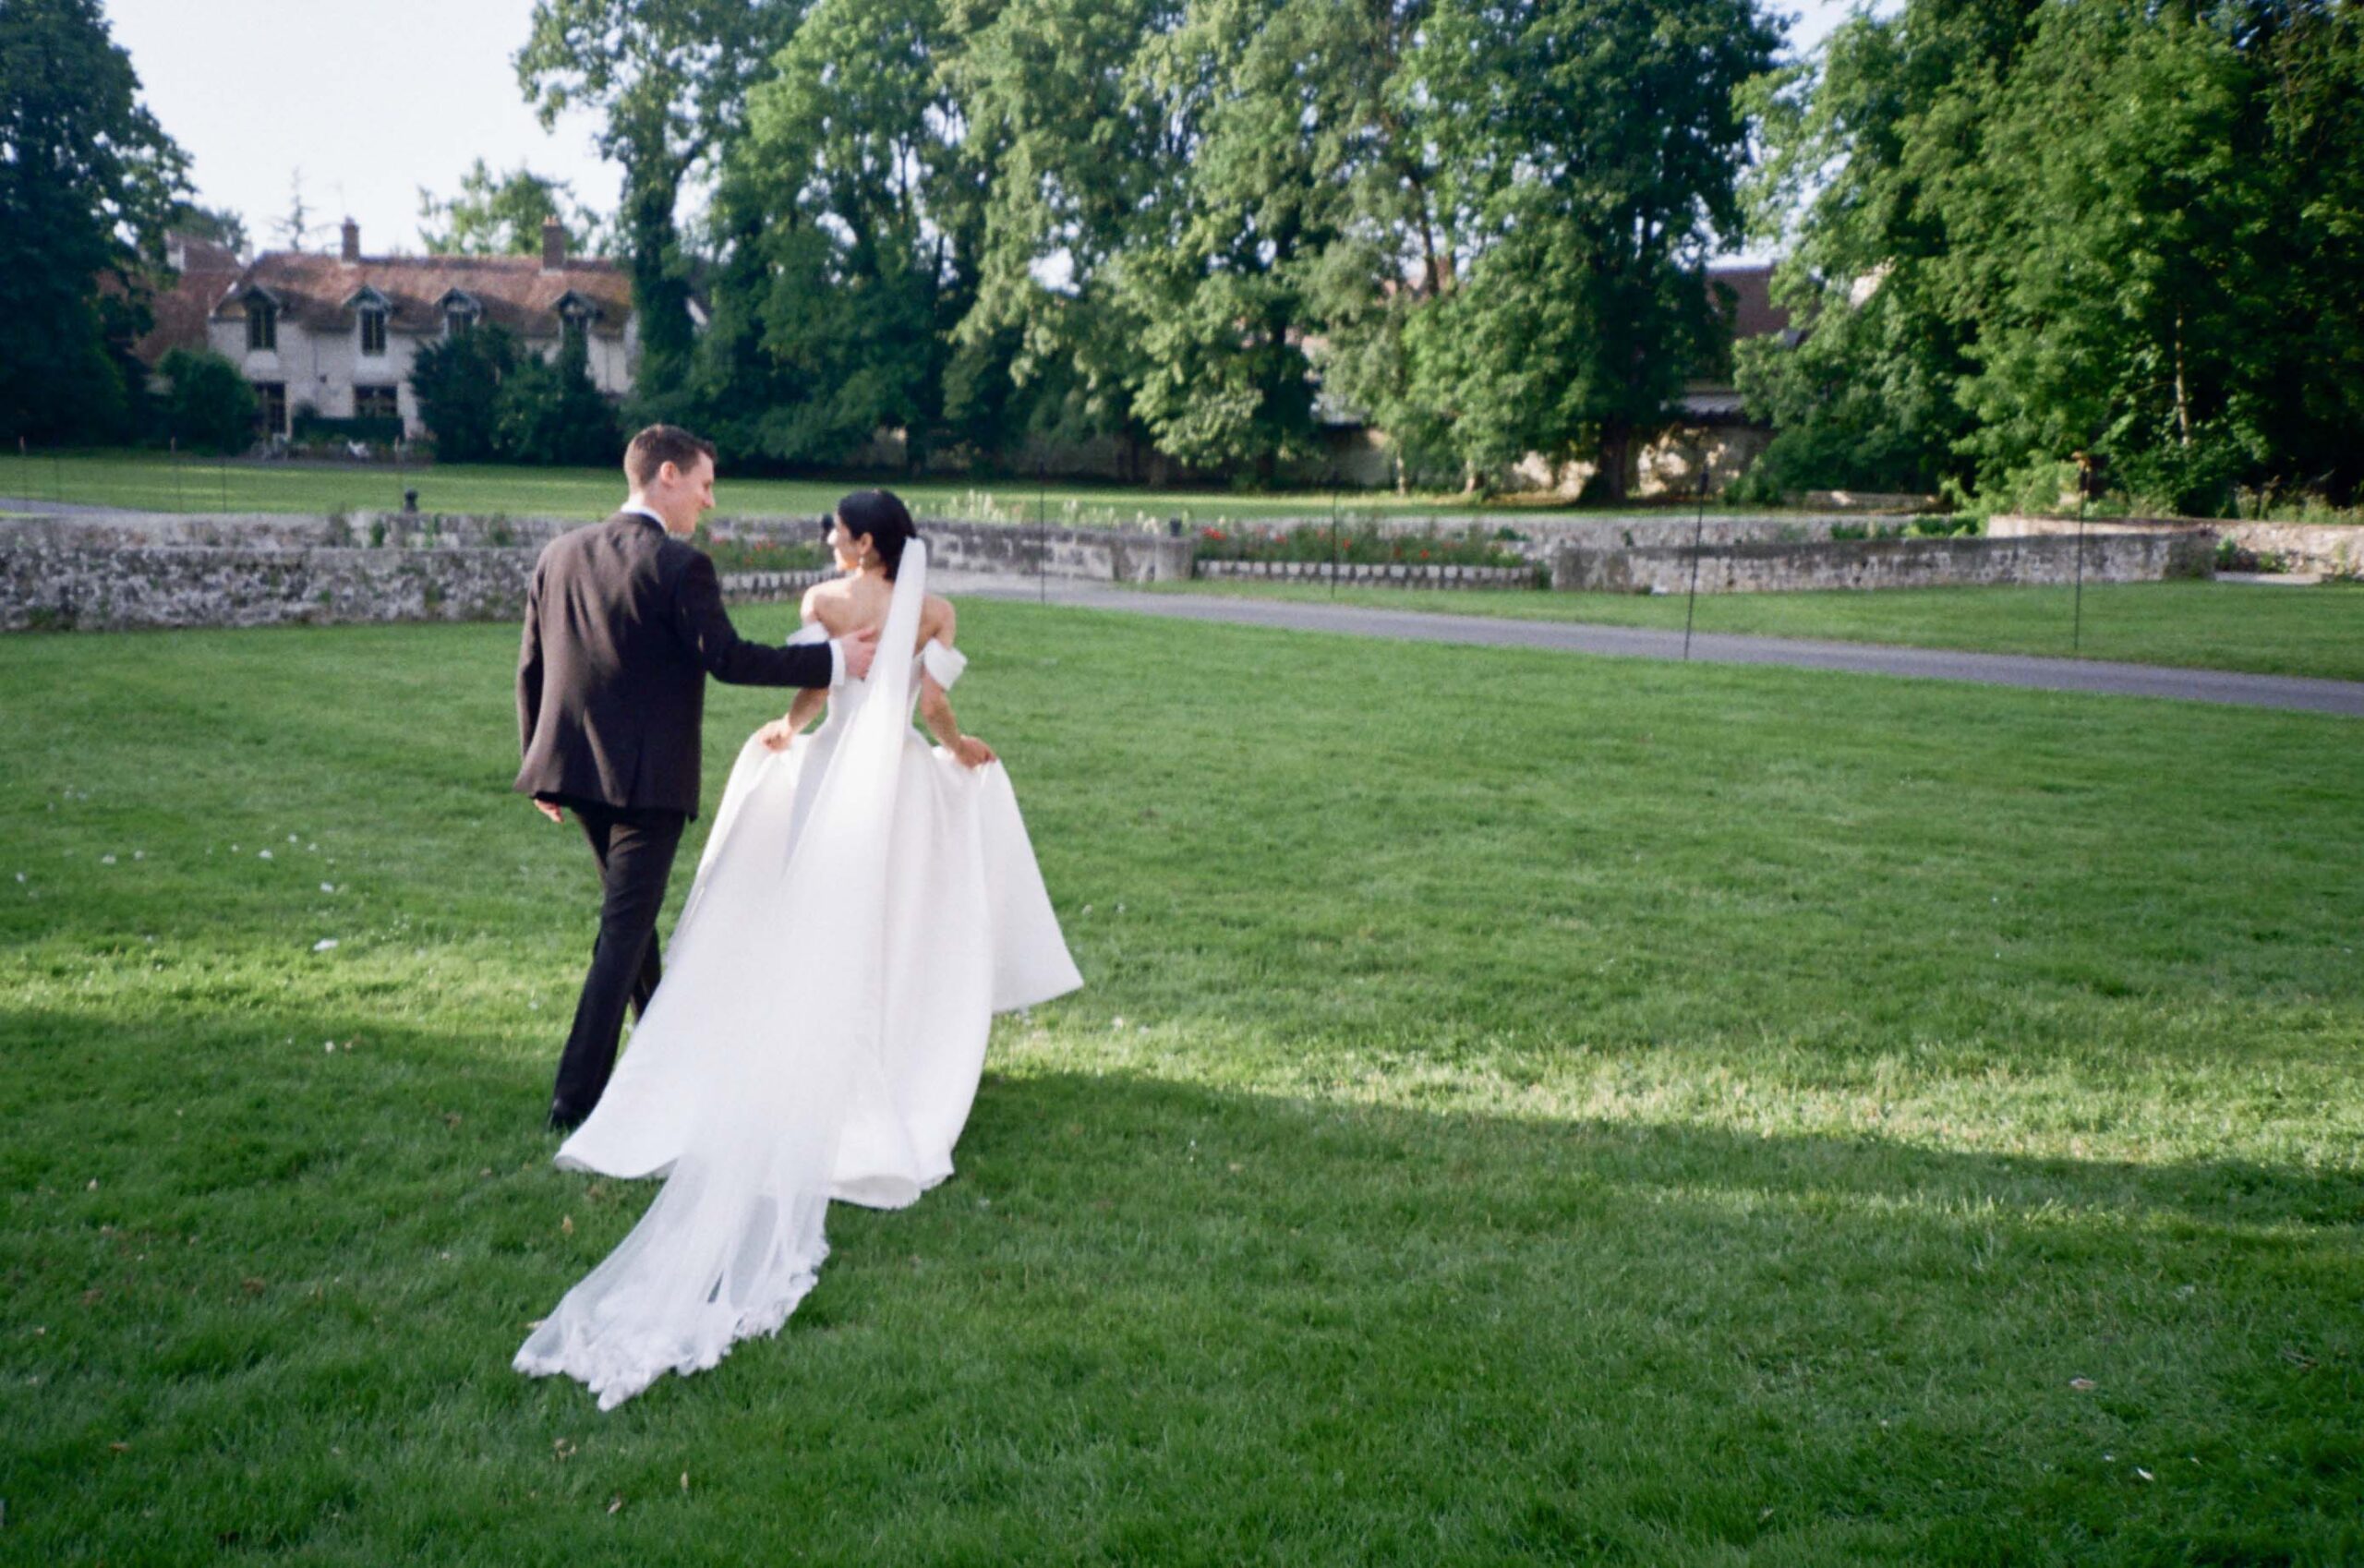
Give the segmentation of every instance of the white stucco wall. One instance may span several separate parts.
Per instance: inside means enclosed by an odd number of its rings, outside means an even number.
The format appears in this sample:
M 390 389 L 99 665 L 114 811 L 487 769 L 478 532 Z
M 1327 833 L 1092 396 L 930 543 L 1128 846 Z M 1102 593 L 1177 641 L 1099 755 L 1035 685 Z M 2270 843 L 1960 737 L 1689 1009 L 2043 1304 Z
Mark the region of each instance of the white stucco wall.
M 394 385 L 405 432 L 413 438 L 426 433 L 409 379 L 415 358 L 425 344 L 440 340 L 440 332 L 427 336 L 389 330 L 383 356 L 362 356 L 358 323 L 340 333 L 315 333 L 282 316 L 276 332 L 277 349 L 247 351 L 245 320 L 218 320 L 209 322 L 210 346 L 239 367 L 249 383 L 284 382 L 290 420 L 306 403 L 323 417 L 353 417 L 356 385 Z M 586 366 L 595 386 L 605 394 L 621 397 L 630 392 L 637 343 L 633 323 L 628 321 L 623 336 L 590 333 Z M 522 339 L 522 346 L 547 360 L 556 359 L 561 340 L 552 337 Z
M 358 323 L 344 332 L 313 332 L 282 316 L 277 327 L 275 350 L 247 350 L 245 320 L 214 320 L 208 325 L 211 346 L 239 366 L 249 383 L 284 382 L 290 419 L 306 404 L 323 416 L 342 418 L 354 416 L 356 385 L 395 385 L 398 407 L 409 434 L 420 433 L 416 404 L 407 381 L 419 340 L 390 330 L 383 356 L 362 356 Z

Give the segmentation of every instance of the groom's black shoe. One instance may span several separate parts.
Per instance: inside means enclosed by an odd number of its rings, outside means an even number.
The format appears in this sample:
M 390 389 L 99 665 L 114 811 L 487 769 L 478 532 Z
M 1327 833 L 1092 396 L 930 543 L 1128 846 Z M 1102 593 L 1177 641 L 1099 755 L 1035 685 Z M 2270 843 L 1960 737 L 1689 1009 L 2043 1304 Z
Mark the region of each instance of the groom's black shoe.
M 561 1102 L 554 1100 L 549 1112 L 548 1126 L 551 1130 L 562 1133 L 572 1132 L 586 1119 L 588 1112 L 575 1110 Z

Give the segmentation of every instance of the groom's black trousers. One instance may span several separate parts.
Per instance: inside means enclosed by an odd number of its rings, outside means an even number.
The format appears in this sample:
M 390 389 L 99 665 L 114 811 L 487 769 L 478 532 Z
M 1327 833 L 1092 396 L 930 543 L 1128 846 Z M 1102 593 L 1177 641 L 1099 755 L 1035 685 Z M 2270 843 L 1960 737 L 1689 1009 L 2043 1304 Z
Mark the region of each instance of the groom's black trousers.
M 587 1116 L 598 1102 L 611 1075 L 627 1001 L 643 1017 L 661 975 L 655 927 L 686 818 L 682 812 L 622 808 L 575 800 L 562 800 L 579 817 L 600 869 L 603 893 L 598 931 L 573 1026 L 561 1060 L 553 1095 L 552 1116 L 571 1122 Z

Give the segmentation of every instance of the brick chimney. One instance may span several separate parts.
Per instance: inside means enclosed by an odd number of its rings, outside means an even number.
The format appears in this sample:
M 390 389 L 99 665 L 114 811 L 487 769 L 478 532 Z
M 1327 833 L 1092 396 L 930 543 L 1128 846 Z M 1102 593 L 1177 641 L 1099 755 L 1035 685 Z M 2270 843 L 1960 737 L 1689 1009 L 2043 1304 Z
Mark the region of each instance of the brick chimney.
M 361 257 L 358 224 L 356 221 L 347 216 L 343 222 L 341 230 L 342 243 L 342 259 L 348 263 L 357 262 Z
M 545 218 L 541 230 L 542 271 L 561 271 L 567 263 L 568 241 L 565 227 L 553 214 Z

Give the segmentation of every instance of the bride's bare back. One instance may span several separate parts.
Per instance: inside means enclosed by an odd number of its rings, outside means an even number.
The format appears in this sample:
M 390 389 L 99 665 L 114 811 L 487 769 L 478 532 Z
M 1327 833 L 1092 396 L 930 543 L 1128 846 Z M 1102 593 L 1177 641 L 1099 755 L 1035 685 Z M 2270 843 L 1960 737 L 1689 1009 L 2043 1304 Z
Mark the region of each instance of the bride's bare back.
M 893 583 L 875 573 L 862 572 L 825 581 L 808 590 L 801 606 L 803 621 L 821 624 L 833 639 L 867 630 L 883 629 L 892 597 Z M 922 664 L 917 670 L 920 717 L 936 741 L 966 766 L 973 767 L 997 760 L 992 749 L 980 739 L 961 733 L 946 691 Z M 823 710 L 827 696 L 824 691 L 809 689 L 800 692 L 786 717 L 758 731 L 767 748 L 779 751 Z M 913 654 L 933 641 L 953 647 L 958 618 L 949 600 L 931 593 L 923 597 Z
M 827 580 L 808 589 L 801 609 L 804 621 L 821 623 L 833 638 L 884 627 L 892 596 L 892 582 L 867 573 Z M 914 653 L 932 640 L 952 645 L 955 614 L 949 600 L 930 593 L 923 597 Z

